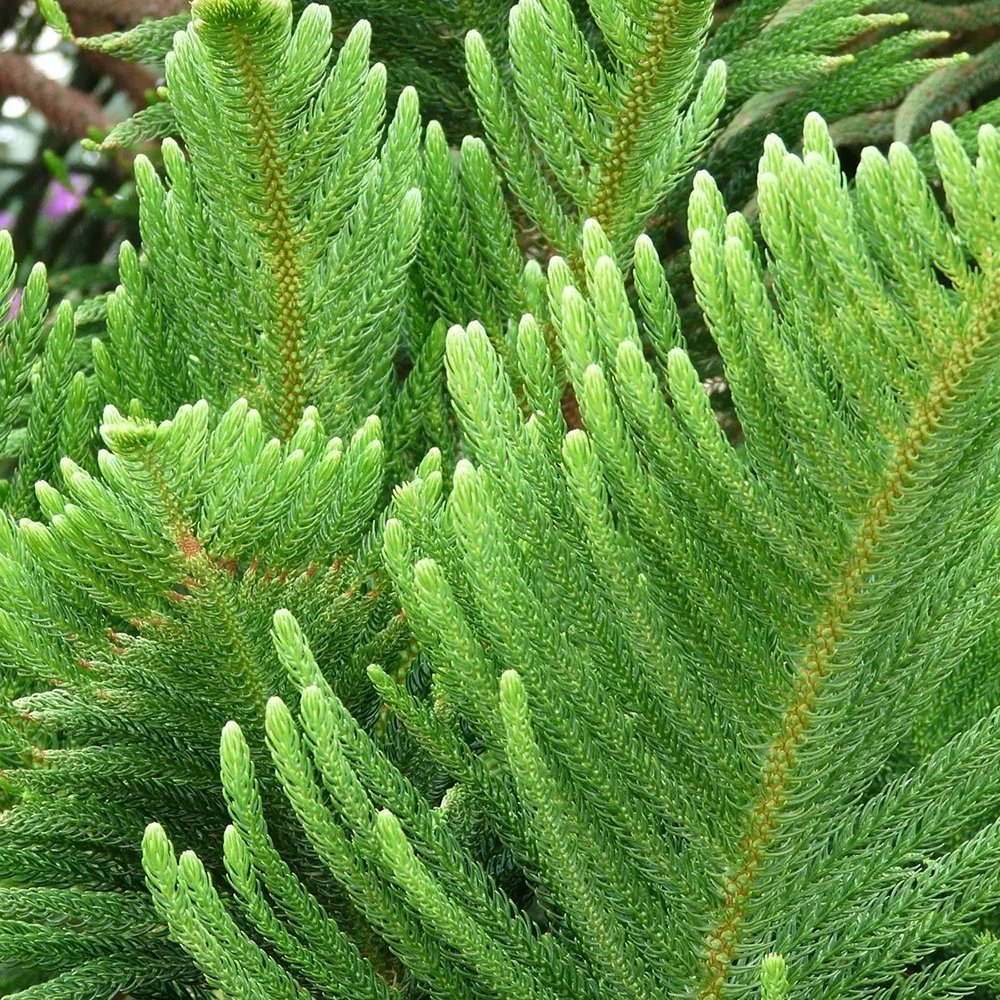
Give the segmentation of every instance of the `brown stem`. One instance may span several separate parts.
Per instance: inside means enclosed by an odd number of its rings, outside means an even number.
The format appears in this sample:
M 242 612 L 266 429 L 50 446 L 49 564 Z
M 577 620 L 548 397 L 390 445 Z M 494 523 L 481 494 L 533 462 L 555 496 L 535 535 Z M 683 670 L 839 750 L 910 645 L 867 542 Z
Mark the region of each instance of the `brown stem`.
M 282 437 L 285 441 L 294 433 L 306 404 L 304 349 L 303 339 L 307 320 L 304 303 L 304 279 L 296 250 L 298 241 L 291 215 L 291 198 L 286 181 L 286 170 L 281 156 L 278 128 L 250 39 L 236 34 L 232 43 L 244 87 L 263 185 L 266 192 L 266 212 L 259 224 L 260 248 L 274 279 L 277 309 L 272 328 L 267 333 L 277 351 L 280 367 L 277 385 L 269 386 Z
M 690 8 L 693 0 L 661 0 L 648 26 L 643 52 L 631 72 L 628 90 L 623 100 L 614 125 L 610 149 L 601 167 L 599 186 L 588 213 L 598 221 L 609 236 L 613 234 L 622 199 L 630 180 L 643 165 L 642 133 L 647 121 L 648 109 L 659 88 L 672 75 L 678 85 L 684 79 L 678 68 L 684 65 L 685 51 L 698 44 L 706 24 L 700 27 Z
M 78 14 L 90 17 L 98 17 L 112 22 L 119 30 L 122 26 L 133 25 L 145 19 L 158 19 L 186 12 L 190 6 L 188 0 L 62 0 L 61 6 L 68 15 Z
M 621 190 L 629 169 L 642 121 L 643 112 L 650 100 L 658 71 L 664 60 L 677 6 L 676 2 L 666 2 L 660 4 L 649 30 L 644 51 L 634 71 L 632 85 L 623 102 L 615 123 L 611 148 L 601 168 L 600 186 L 591 209 L 591 214 L 607 233 L 611 234 Z
M 114 122 L 97 100 L 90 95 L 73 89 L 51 79 L 35 67 L 28 56 L 11 52 L 0 52 L 0 97 L 19 96 L 43 115 L 51 128 L 60 136 L 71 141 L 86 137 L 91 129 L 109 130 Z

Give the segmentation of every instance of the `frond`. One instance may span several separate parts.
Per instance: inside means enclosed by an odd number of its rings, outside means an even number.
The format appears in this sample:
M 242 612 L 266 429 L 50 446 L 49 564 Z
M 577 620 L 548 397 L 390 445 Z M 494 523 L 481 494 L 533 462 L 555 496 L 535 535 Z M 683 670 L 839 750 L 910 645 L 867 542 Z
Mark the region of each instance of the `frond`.
M 642 353 L 618 268 L 594 222 L 584 236 L 589 293 L 580 292 L 557 261 L 550 268 L 551 313 L 586 427 L 553 441 L 559 406 L 536 361 L 518 372 L 540 410 L 524 420 L 512 385 L 482 327 L 454 328 L 448 338 L 449 383 L 466 443 L 479 465 L 460 461 L 446 499 L 435 464 L 397 492 L 384 536 L 384 559 L 432 671 L 433 704 L 420 704 L 376 669 L 371 679 L 455 782 L 442 803 L 431 807 L 362 732 L 317 670 L 300 629 L 281 611 L 274 621 L 280 657 L 300 696 L 268 705 L 268 745 L 288 801 L 325 867 L 423 990 L 443 997 L 725 995 L 853 997 L 871 992 L 934 997 L 992 982 L 991 943 L 970 944 L 967 931 L 996 905 L 995 704 L 911 765 L 892 752 L 935 712 L 935 697 L 996 615 L 998 291 L 996 204 L 977 194 L 995 185 L 994 131 L 984 130 L 976 165 L 944 126 L 933 133 L 952 216 L 943 215 L 905 148 L 866 155 L 850 202 L 824 124 L 807 120 L 802 157 L 770 143 L 761 161 L 761 225 L 774 285 L 764 285 L 760 254 L 741 216 L 726 216 L 710 177 L 701 176 L 691 200 L 692 266 L 701 304 L 725 355 L 746 443 L 737 449 L 723 438 L 683 348 L 668 351 L 663 380 Z M 459 832 L 482 826 L 506 846 L 533 891 L 527 911 L 510 907 Z M 541 349 L 529 317 L 520 326 L 519 358 Z M 174 871 L 157 832 L 146 869 Z M 289 959 L 282 967 L 308 990 L 317 980 Z M 649 282 L 650 313 L 670 316 L 671 308 Z M 190 897 L 205 927 L 220 903 Z M 902 232 L 910 260 L 893 257 Z M 815 252 L 796 256 L 800 238 Z

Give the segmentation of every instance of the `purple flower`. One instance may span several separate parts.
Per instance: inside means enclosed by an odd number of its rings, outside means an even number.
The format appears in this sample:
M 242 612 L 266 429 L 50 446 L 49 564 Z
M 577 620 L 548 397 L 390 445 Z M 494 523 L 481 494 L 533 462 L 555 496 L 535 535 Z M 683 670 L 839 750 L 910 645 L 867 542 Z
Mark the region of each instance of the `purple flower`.
M 0 211 L 0 230 L 9 230 L 15 225 L 15 217 L 13 213 L 8 211 Z
M 5 317 L 5 321 L 10 321 L 16 318 L 20 311 L 23 293 L 23 289 L 18 288 L 14 290 L 9 300 L 7 312 Z
M 52 221 L 57 221 L 76 210 L 81 204 L 89 186 L 89 181 L 85 176 L 78 174 L 70 174 L 71 188 L 66 188 L 61 182 L 53 181 L 50 185 L 47 197 L 42 209 L 43 216 Z

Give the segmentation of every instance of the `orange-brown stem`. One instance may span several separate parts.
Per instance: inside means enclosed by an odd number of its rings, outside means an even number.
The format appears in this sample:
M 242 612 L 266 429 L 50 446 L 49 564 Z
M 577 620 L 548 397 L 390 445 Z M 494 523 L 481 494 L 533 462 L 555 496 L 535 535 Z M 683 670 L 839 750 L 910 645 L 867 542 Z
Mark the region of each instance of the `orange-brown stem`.
M 615 123 L 609 153 L 601 166 L 600 183 L 589 213 L 598 221 L 606 233 L 612 234 L 624 185 L 633 164 L 635 150 L 645 111 L 651 100 L 658 77 L 663 71 L 670 42 L 677 33 L 677 17 L 680 5 L 674 0 L 661 2 L 649 26 L 644 50 L 635 68 L 631 86 L 623 101 Z
M 253 50 L 253 40 L 234 30 L 232 49 L 241 75 L 257 152 L 264 195 L 265 211 L 258 225 L 261 254 L 273 278 L 276 296 L 275 313 L 264 332 L 277 354 L 279 366 L 275 384 L 267 385 L 282 439 L 287 440 L 294 432 L 307 402 L 303 341 L 306 321 L 304 277 L 296 251 L 299 241 L 292 221 L 291 198 L 287 187 L 285 166 L 280 151 L 279 130 L 266 86 Z

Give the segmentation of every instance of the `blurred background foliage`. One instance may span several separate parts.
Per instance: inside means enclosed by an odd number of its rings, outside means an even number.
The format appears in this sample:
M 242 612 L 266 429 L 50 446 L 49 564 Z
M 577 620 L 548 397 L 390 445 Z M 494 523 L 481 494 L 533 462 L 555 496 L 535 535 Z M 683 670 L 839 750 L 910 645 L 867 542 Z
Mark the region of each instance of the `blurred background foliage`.
M 159 78 L 161 67 L 136 65 L 101 53 L 80 51 L 47 28 L 34 3 L 0 0 L 0 227 L 11 231 L 18 260 L 26 267 L 36 260 L 47 264 L 53 296 L 72 298 L 105 290 L 116 284 L 116 248 L 122 239 L 137 237 L 129 155 L 107 156 L 83 150 L 79 140 L 103 132 L 145 105 Z M 186 7 L 186 0 L 73 0 L 65 6 L 75 31 L 83 37 L 124 29 L 147 17 L 159 17 Z

